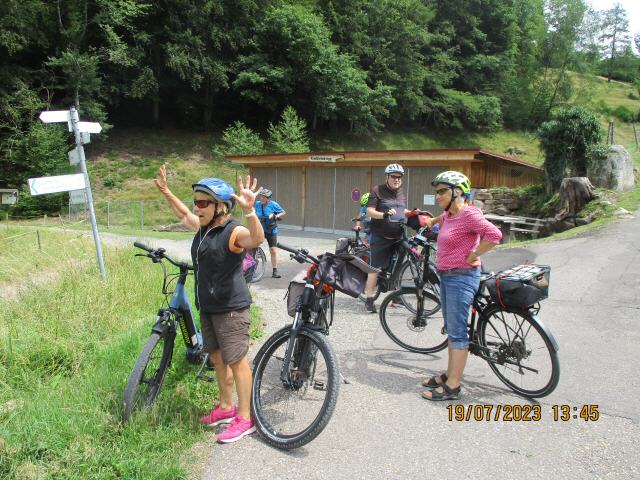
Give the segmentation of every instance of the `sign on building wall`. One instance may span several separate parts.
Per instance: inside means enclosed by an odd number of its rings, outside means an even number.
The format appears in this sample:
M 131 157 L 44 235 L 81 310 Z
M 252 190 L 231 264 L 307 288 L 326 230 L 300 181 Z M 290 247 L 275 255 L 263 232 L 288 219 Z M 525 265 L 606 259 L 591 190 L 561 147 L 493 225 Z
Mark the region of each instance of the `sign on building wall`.
M 334 163 L 339 159 L 343 159 L 343 155 L 312 155 L 307 158 L 311 162 L 315 162 Z
M 426 205 L 435 205 L 435 195 L 424 195 L 423 198 L 423 204 Z

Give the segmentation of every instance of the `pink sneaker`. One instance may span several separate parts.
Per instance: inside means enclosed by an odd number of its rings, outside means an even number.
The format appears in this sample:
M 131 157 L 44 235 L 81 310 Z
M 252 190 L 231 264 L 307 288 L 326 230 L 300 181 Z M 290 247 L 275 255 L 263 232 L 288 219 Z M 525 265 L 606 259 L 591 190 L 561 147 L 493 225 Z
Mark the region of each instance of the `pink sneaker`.
M 230 424 L 225 430 L 225 431 L 217 435 L 217 442 L 230 443 L 240 440 L 244 436 L 252 433 L 256 431 L 255 425 L 252 420 L 248 420 L 238 415 L 232 419 Z
M 218 403 L 211 412 L 207 415 L 200 418 L 200 423 L 207 427 L 214 427 L 222 424 L 231 423 L 237 414 L 237 408 L 234 404 L 229 408 L 225 410 L 221 409 Z

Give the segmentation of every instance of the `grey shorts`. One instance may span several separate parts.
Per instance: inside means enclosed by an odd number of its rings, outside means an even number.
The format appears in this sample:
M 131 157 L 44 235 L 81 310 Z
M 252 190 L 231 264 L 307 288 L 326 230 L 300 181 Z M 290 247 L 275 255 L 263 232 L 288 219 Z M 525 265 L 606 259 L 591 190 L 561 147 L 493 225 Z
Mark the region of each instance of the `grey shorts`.
M 204 348 L 206 352 L 211 353 L 220 350 L 223 362 L 227 364 L 233 364 L 240 360 L 247 354 L 249 346 L 249 307 L 242 310 L 219 313 L 201 313 L 200 319 Z

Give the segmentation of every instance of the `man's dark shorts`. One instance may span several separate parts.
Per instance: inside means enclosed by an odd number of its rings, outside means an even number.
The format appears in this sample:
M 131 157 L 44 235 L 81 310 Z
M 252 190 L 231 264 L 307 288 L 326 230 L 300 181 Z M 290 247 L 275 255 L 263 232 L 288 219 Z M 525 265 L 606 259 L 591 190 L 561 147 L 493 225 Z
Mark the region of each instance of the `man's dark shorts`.
M 209 353 L 220 350 L 223 362 L 227 364 L 233 364 L 240 360 L 247 354 L 249 345 L 249 307 L 242 310 L 219 313 L 201 313 L 201 327 L 204 346 L 204 350 Z
M 400 239 L 388 239 L 381 237 L 372 235 L 370 242 L 371 253 L 370 258 L 370 265 L 376 268 L 385 269 L 388 267 L 390 259 L 392 255 L 399 245 L 401 241 Z
M 277 243 L 277 234 L 269 235 L 265 234 L 265 237 L 267 241 L 269 247 L 276 247 Z

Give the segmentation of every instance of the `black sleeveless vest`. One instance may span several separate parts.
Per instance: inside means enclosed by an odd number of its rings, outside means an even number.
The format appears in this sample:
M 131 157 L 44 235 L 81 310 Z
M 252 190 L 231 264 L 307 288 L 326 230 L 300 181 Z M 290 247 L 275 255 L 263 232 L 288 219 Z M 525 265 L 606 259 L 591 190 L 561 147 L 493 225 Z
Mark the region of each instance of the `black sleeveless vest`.
M 208 230 L 203 226 L 194 237 L 191 248 L 191 255 L 194 268 L 196 308 L 205 313 L 219 313 L 244 309 L 250 305 L 252 301 L 242 270 L 242 263 L 246 252 L 236 253 L 229 250 L 229 240 L 234 229 L 241 224 L 236 220 L 232 218 L 221 224 Z

